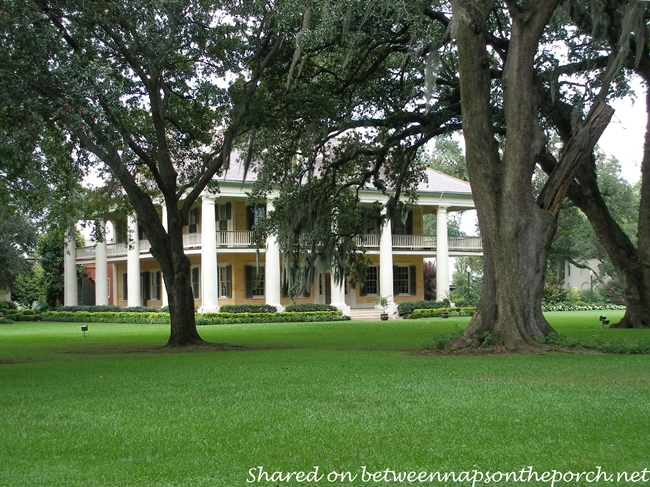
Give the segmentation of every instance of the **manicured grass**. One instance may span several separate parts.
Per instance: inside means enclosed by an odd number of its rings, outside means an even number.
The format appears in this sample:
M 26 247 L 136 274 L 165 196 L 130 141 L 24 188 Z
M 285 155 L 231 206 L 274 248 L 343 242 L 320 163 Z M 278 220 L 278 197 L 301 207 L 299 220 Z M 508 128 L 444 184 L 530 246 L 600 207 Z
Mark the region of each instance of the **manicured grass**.
M 0 486 L 229 486 L 252 485 L 407 485 L 395 482 L 345 481 L 247 483 L 249 469 L 262 466 L 269 472 L 319 469 L 319 473 L 368 470 L 431 471 L 471 470 L 518 471 L 530 465 L 536 470 L 588 471 L 600 466 L 609 473 L 650 469 L 650 356 L 559 353 L 536 355 L 429 356 L 420 352 L 420 344 L 467 323 L 466 317 L 378 323 L 361 322 L 212 326 L 199 329 L 205 340 L 249 347 L 246 351 L 159 352 L 168 335 L 167 326 L 94 324 L 83 339 L 78 324 L 50 323 L 20 323 L 0 326 Z M 625 336 L 650 339 L 650 331 L 600 330 L 597 313 L 549 313 L 549 320 L 560 332 L 574 336 L 602 336 L 605 340 Z M 620 482 L 592 484 L 574 482 L 555 485 L 627 485 Z M 431 483 L 426 485 L 472 485 L 466 483 Z M 494 485 L 522 485 L 503 482 Z

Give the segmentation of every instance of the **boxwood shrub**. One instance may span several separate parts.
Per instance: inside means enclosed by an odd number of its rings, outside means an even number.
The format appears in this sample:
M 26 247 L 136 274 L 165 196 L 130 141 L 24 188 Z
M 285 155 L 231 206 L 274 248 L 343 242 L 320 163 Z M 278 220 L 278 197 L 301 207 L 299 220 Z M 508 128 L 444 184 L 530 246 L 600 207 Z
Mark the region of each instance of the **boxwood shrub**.
M 418 309 L 414 310 L 412 314 L 407 317 L 415 319 L 419 318 L 440 317 L 443 312 L 448 312 L 452 316 L 472 316 L 475 311 L 475 307 L 446 307 L 448 308 L 426 309 Z
M 98 312 L 132 312 L 155 313 L 169 311 L 165 308 L 149 307 L 144 306 L 130 307 L 122 308 L 118 306 L 110 305 L 93 306 L 89 305 L 78 305 L 76 306 L 63 306 L 56 308 L 56 312 L 89 312 L 93 313 Z
M 277 312 L 277 308 L 273 306 L 265 304 L 243 304 L 239 305 L 225 305 L 220 307 L 220 312 L 231 313 L 273 313 Z
M 398 312 L 400 316 L 407 317 L 413 313 L 417 309 L 436 309 L 440 308 L 449 307 L 449 301 L 450 300 L 446 299 L 442 301 L 436 301 L 426 300 L 410 302 L 402 303 L 398 305 Z
M 345 316 L 339 311 L 318 311 L 316 312 L 292 312 L 270 313 L 228 313 L 224 312 L 214 313 L 206 313 L 196 315 L 196 321 L 197 325 L 207 325 L 257 323 L 276 323 L 299 322 L 345 321 L 351 319 L 347 316 Z
M 122 323 L 145 324 L 169 324 L 170 320 L 169 313 L 159 312 L 100 312 L 78 311 L 49 311 L 42 314 L 43 319 L 47 321 L 68 322 L 83 322 L 106 323 Z
M 339 311 L 316 311 L 318 312 L 248 313 L 231 313 L 225 312 L 197 314 L 195 316 L 197 325 L 233 324 L 242 323 L 266 323 L 299 322 L 340 321 L 350 320 Z M 56 311 L 43 313 L 43 319 L 47 321 L 91 323 L 116 323 L 139 324 L 170 324 L 169 313 L 160 312 L 154 313 L 132 312 L 85 312 L 81 311 L 73 312 L 61 312 Z
M 285 312 L 304 312 L 327 311 L 338 311 L 337 307 L 327 304 L 304 303 L 302 304 L 294 304 L 286 306 Z

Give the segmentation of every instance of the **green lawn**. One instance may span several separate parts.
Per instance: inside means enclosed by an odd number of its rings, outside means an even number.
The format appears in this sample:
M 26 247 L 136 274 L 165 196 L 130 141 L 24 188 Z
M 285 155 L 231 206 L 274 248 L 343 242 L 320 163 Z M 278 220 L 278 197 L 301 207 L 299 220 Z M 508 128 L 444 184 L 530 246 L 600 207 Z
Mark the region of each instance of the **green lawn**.
M 300 485 L 408 485 L 404 482 L 362 480 L 363 466 L 368 471 L 459 472 L 465 470 L 512 472 L 530 466 L 538 472 L 552 470 L 578 472 L 600 469 L 614 475 L 613 483 L 559 482 L 554 485 L 634 485 L 616 479 L 617 472 L 634 473 L 650 466 L 650 356 L 561 353 L 534 355 L 434 356 L 421 353 L 420 345 L 435 334 L 448 333 L 468 322 L 462 318 L 373 323 L 347 322 L 330 323 L 211 326 L 199 329 L 206 340 L 246 347 L 243 351 L 160 352 L 169 332 L 166 326 L 144 325 L 91 324 L 88 337 L 82 338 L 79 324 L 33 323 L 0 324 L 0 487 L 41 486 L 189 486 Z M 650 331 L 600 330 L 598 312 L 549 313 L 549 320 L 560 332 L 577 337 L 650 339 Z M 317 465 L 320 482 L 253 481 L 249 470 L 313 472 Z M 327 481 L 327 474 L 334 471 L 359 475 L 354 481 Z M 473 485 L 469 482 L 424 482 L 424 485 Z M 620 318 L 621 312 L 607 312 L 608 318 Z M 493 485 L 523 485 L 504 481 Z M 533 481 L 525 485 L 552 485 Z

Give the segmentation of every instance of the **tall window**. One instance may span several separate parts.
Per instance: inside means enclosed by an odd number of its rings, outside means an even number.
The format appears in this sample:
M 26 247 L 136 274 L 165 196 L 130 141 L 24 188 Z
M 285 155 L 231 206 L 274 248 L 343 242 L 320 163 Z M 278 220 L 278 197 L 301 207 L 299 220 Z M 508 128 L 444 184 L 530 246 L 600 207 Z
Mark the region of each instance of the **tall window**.
M 198 208 L 194 208 L 190 210 L 189 214 L 189 218 L 188 233 L 197 233 L 198 231 Z
M 411 265 L 399 265 L 393 267 L 393 291 L 394 295 L 415 295 L 417 291 L 416 282 L 416 267 Z
M 194 299 L 200 299 L 200 268 L 197 266 L 191 268 L 191 282 L 193 294 Z
M 161 271 L 154 271 L 150 273 L 150 299 L 155 300 L 161 300 Z
M 393 235 L 413 235 L 413 211 L 409 210 L 404 221 L 402 212 L 398 209 L 395 216 L 392 220 L 392 231 Z
M 379 267 L 377 266 L 367 267 L 365 284 L 361 288 L 360 294 L 363 296 L 370 295 L 377 295 L 379 290 Z
M 250 265 L 245 267 L 246 293 L 246 298 L 261 298 L 265 296 L 265 268 L 262 266 Z
M 218 243 L 222 245 L 228 244 L 229 235 L 228 232 L 233 230 L 233 218 L 232 203 L 228 202 L 228 203 L 216 205 L 215 212 L 215 216 L 217 223 L 217 231 L 219 232 Z
M 219 298 L 232 298 L 232 267 L 229 265 L 220 265 L 218 269 L 218 276 Z
M 128 299 L 128 278 L 127 273 L 122 273 L 122 300 L 125 301 Z
M 262 204 L 258 204 L 247 208 L 248 212 L 248 230 L 252 230 L 255 225 L 262 219 L 266 216 L 266 205 Z

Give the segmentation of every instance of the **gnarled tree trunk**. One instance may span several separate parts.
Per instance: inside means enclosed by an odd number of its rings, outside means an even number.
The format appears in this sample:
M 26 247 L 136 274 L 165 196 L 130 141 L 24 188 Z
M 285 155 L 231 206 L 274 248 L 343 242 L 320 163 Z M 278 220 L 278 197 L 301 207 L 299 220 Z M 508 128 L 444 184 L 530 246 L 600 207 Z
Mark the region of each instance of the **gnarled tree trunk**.
M 559 206 L 577 169 L 592 149 L 611 117 L 612 110 L 603 103 L 594 105 L 582 129 L 589 131 L 569 142 L 564 151 L 565 155 L 536 202 L 530 188 L 537 157 L 545 151 L 546 140 L 538 122 L 538 102 L 536 94 L 533 65 L 540 37 L 558 4 L 558 0 L 541 0 L 521 6 L 513 2 L 507 2 L 512 23 L 512 32 L 502 77 L 504 111 L 507 130 L 505 149 L 501 157 L 496 143 L 491 108 L 491 77 L 487 48 L 486 20 L 494 1 L 458 0 L 452 3 L 457 24 L 457 34 L 463 125 L 466 148 L 466 161 L 484 244 L 484 277 L 482 293 L 476 313 L 462 336 L 448 344 L 448 350 L 478 344 L 486 332 L 512 350 L 534 350 L 542 347 L 535 339 L 553 331 L 541 312 L 541 301 L 547 256 L 556 227 L 556 218 Z M 589 142 L 584 144 L 584 134 Z

